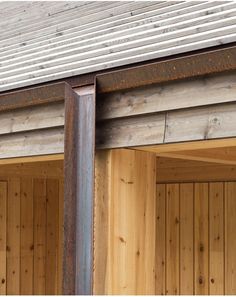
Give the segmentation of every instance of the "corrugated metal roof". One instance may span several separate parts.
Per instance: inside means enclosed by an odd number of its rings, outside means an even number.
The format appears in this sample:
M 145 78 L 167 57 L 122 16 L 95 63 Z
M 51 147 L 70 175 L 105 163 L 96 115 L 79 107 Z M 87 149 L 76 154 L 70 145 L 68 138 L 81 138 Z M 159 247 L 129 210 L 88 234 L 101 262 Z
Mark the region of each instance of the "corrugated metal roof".
M 53 80 L 134 63 L 171 55 L 228 43 L 236 41 L 236 1 L 192 1 L 181 1 L 101 1 L 97 2 L 93 1 L 21 2 L 0 2 L 0 91 L 7 90 Z

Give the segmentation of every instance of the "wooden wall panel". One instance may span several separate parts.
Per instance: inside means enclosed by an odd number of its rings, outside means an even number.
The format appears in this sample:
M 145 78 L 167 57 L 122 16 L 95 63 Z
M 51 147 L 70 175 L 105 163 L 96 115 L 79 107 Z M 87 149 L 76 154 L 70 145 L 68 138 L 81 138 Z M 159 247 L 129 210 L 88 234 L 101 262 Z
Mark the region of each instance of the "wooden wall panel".
M 20 248 L 20 293 L 24 295 L 33 295 L 33 247 L 34 249 L 33 242 L 33 180 L 30 178 L 27 179 L 21 179 L 21 191 L 20 200 L 21 218 L 20 243 L 21 241 Z
M 236 238 L 235 234 L 236 224 L 236 182 L 226 182 L 225 185 L 225 242 L 225 293 L 229 295 L 235 295 L 236 293 Z
M 208 289 L 208 278 L 209 274 L 208 256 L 209 258 L 208 249 L 208 183 L 196 183 L 195 186 L 194 208 L 195 210 L 194 215 L 195 219 L 194 224 L 194 239 L 195 247 L 194 245 L 195 253 L 194 251 L 195 263 L 194 267 L 195 269 L 195 294 L 199 295 L 203 295 L 208 294 L 209 290 Z
M 47 244 L 46 253 L 46 295 L 51 295 L 57 293 L 57 268 L 58 254 L 57 256 L 58 250 L 58 235 L 59 229 L 58 225 L 59 219 L 58 221 L 59 209 L 59 185 L 58 180 L 47 179 L 47 183 L 46 192 L 47 193 L 46 206 L 46 223 L 47 221 L 46 230 L 46 240 Z
M 224 184 L 219 182 L 217 183 L 210 183 L 209 186 L 209 248 L 209 293 L 212 295 L 224 295 Z
M 41 295 L 45 295 L 46 274 L 45 269 L 46 271 L 46 264 L 45 266 L 46 260 L 46 179 L 40 178 L 42 179 L 34 179 L 34 187 L 33 185 L 34 193 L 34 251 L 34 273 L 33 271 L 34 279 L 34 294 Z
M 194 238 L 193 233 L 194 219 L 193 221 L 194 215 L 194 206 L 193 202 L 194 188 L 192 183 L 187 184 L 180 184 L 180 268 L 180 294 L 187 295 L 193 295 L 193 265 L 194 261 L 193 260 Z
M 207 295 L 211 295 L 236 294 L 236 241 L 235 237 L 236 219 L 236 182 L 208 182 L 200 183 L 157 184 L 157 218 L 156 235 L 156 294 Z M 163 213 L 167 214 L 164 220 Z
M 167 197 L 166 220 L 167 223 L 166 228 L 166 258 L 172 260 L 166 262 L 166 293 L 169 295 L 175 295 L 175 294 L 179 295 L 179 184 L 167 184 Z
M 94 229 L 97 233 L 101 229 L 100 239 L 96 233 L 95 240 L 94 255 L 95 259 L 94 284 L 94 294 L 155 294 L 155 241 L 156 209 L 155 205 L 156 201 L 156 159 L 155 154 L 122 149 L 109 152 L 99 153 L 96 162 L 96 183 L 95 214 L 95 224 Z M 108 182 L 100 183 L 104 179 L 103 174 L 105 174 Z M 97 282 L 103 282 L 101 285 Z M 102 257 L 99 261 L 98 257 Z
M 20 178 L 10 178 L 8 184 L 8 194 L 7 217 L 7 295 L 16 295 L 20 293 L 20 209 L 21 211 L 20 204 Z
M 36 178 L 29 176 L 20 177 L 18 172 L 15 177 L 7 177 L 3 178 L 4 173 L 0 168 L 1 175 L 0 188 L 0 290 L 0 294 L 27 295 L 61 294 L 61 279 L 62 267 L 61 262 L 62 248 L 63 226 L 62 215 L 63 209 L 58 209 L 63 203 L 64 194 L 63 191 L 63 182 L 61 177 L 55 178 L 46 177 Z M 37 165 L 35 165 L 35 171 L 37 171 Z
M 6 272 L 7 274 L 6 265 L 6 256 L 7 250 L 6 252 L 6 248 L 7 228 L 6 230 L 7 224 L 7 182 L 0 182 L 0 295 L 6 295 Z
M 166 234 L 165 225 L 166 219 L 166 215 L 165 211 L 166 207 L 166 189 L 165 184 L 161 184 L 157 186 L 156 195 L 156 281 L 156 294 L 159 295 L 164 295 L 166 290 L 165 282 L 166 268 L 165 270 L 166 254 L 165 248 Z

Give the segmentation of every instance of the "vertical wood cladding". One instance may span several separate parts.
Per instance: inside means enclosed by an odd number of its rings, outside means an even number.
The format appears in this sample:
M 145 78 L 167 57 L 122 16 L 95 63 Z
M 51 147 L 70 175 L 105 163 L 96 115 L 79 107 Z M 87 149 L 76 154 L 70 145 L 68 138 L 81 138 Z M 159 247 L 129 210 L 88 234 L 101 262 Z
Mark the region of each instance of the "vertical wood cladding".
M 18 177 L 12 177 L 0 182 L 0 295 L 13 294 L 17 295 L 24 294 L 24 295 L 33 294 L 41 295 L 48 294 L 61 294 L 61 260 L 59 255 L 61 255 L 61 245 L 59 241 L 62 230 L 61 211 L 59 211 L 60 200 L 64 196 L 59 192 L 63 190 L 63 186 L 62 179 L 48 178 Z
M 236 276 L 235 272 L 236 262 L 235 250 L 236 246 L 236 242 L 234 233 L 236 225 L 236 182 L 206 182 L 202 183 L 189 183 L 157 184 L 156 239 L 156 294 L 186 294 L 191 295 L 195 294 L 199 295 L 236 294 Z

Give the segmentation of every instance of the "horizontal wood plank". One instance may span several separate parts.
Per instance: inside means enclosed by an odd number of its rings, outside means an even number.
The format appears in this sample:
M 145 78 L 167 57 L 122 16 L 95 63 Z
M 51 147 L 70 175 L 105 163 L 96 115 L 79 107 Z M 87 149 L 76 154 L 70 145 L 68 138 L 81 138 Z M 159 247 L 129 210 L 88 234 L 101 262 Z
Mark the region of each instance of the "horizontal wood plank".
M 221 75 L 199 78 L 195 80 L 183 80 L 166 84 L 162 84 L 133 89 L 126 91 L 117 92 L 100 95 L 97 101 L 97 119 L 100 120 L 145 114 L 150 113 L 194 107 L 205 105 L 209 105 L 217 103 L 222 103 L 235 101 L 236 97 L 236 73 L 230 73 Z
M 230 104 L 215 105 L 217 106 L 196 108 L 183 111 L 175 111 L 167 113 L 166 124 L 166 128 L 165 141 L 166 143 L 183 141 L 200 140 L 220 138 L 228 137 L 232 137 L 236 136 L 235 126 L 236 124 L 236 119 L 235 115 L 236 111 L 236 106 L 235 102 Z
M 11 111 L 5 112 L 0 112 L 0 134 L 8 134 L 16 132 L 29 131 L 40 129 L 56 127 L 64 126 L 64 101 L 56 103 L 44 105 L 40 105 L 23 109 L 19 109 Z
M 64 152 L 64 128 L 55 128 L 53 129 L 39 130 L 32 132 L 19 133 L 13 134 L 5 135 L 0 138 L 0 159 L 6 158 L 17 157 L 29 156 L 40 155 L 58 154 Z
M 180 182 L 195 182 L 214 181 L 212 182 L 221 181 L 236 181 L 236 166 L 230 165 L 215 164 L 211 163 L 204 162 L 174 159 L 161 157 L 157 159 L 157 183 Z
M 229 103 L 231 104 L 226 104 L 203 107 L 189 109 L 185 110 L 172 111 L 165 113 L 157 113 L 153 115 L 149 115 L 118 119 L 104 121 L 99 124 L 97 128 L 97 148 L 106 148 L 127 147 L 158 144 L 212 139 L 234 137 L 236 136 L 236 132 L 234 128 L 236 124 L 236 119 L 235 115 L 236 111 L 236 103 Z
M 164 114 L 156 114 L 142 117 L 117 119 L 118 120 L 102 122 L 97 125 L 96 134 L 96 142 L 97 148 L 102 148 L 123 147 L 130 146 L 151 144 L 162 143 L 164 138 L 165 122 L 165 118 Z

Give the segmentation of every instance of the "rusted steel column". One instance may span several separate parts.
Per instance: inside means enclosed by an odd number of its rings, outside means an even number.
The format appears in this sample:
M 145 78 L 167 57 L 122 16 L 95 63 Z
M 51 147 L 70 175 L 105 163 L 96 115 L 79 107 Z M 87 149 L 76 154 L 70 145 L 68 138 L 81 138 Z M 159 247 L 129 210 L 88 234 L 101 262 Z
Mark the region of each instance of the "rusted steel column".
M 94 174 L 95 130 L 95 98 L 94 94 L 87 94 L 79 95 L 74 92 L 65 98 L 65 173 L 64 234 L 63 291 L 63 294 L 75 295 L 92 295 L 93 257 L 93 212 L 94 190 Z

